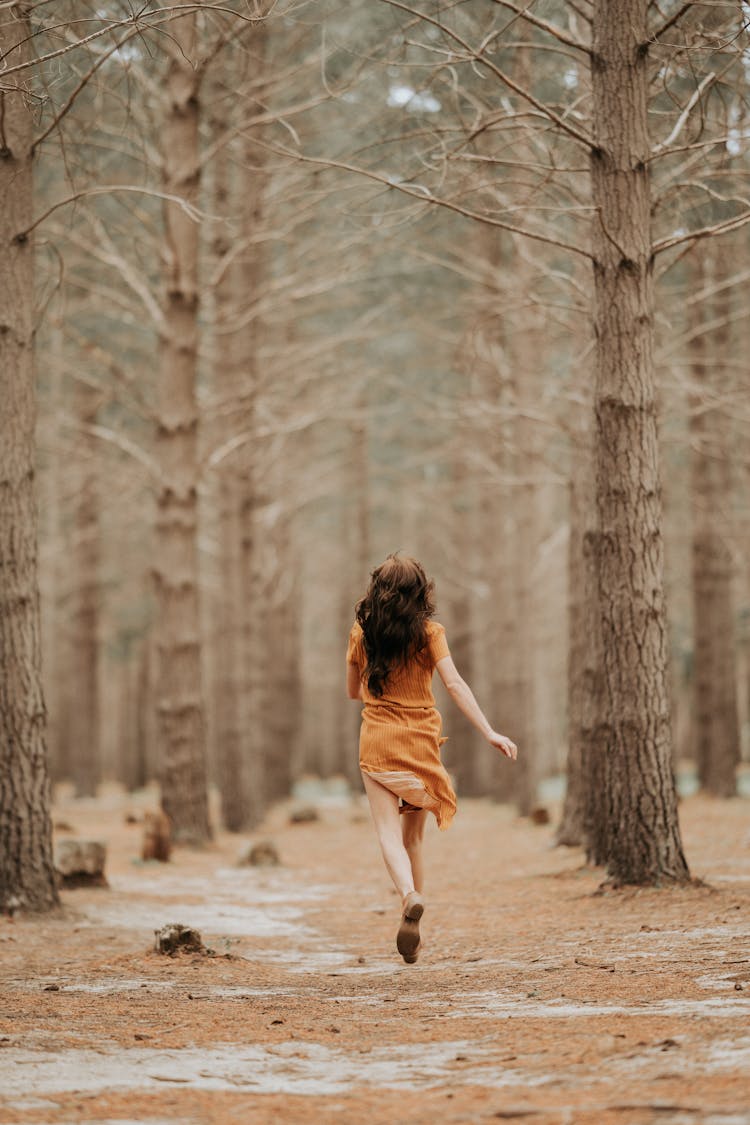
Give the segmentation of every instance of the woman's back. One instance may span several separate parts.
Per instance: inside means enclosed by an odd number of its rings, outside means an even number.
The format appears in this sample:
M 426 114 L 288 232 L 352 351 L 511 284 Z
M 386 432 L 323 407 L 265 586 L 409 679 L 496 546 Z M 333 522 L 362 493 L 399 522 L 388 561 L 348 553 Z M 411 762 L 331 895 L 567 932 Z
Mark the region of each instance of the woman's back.
M 436 622 L 429 620 L 426 624 L 427 645 L 421 656 L 409 658 L 406 663 L 398 665 L 391 669 L 384 685 L 382 696 L 377 697 L 370 692 L 365 675 L 362 684 L 362 699 L 365 705 L 395 705 L 408 708 L 433 708 L 436 702 L 430 686 L 436 662 L 449 654 L 444 627 Z M 359 623 L 355 623 L 350 633 L 347 659 L 358 666 L 361 676 L 365 670 L 367 662 L 362 629 Z

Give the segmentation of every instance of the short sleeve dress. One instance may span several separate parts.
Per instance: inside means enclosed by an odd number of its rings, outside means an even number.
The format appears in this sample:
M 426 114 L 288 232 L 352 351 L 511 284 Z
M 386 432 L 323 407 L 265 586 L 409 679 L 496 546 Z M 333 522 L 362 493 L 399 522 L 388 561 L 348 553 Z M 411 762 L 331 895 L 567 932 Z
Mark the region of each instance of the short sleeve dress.
M 399 797 L 402 812 L 424 809 L 434 812 L 439 828 L 447 829 L 456 811 L 456 796 L 440 756 L 442 720 L 436 708 L 431 683 L 436 663 L 449 654 L 444 626 L 430 621 L 427 627 L 428 644 L 424 654 L 391 671 L 380 698 L 372 696 L 362 675 L 367 663 L 361 626 L 356 621 L 349 635 L 347 661 L 356 666 L 362 683 L 363 706 L 359 748 L 360 768 Z

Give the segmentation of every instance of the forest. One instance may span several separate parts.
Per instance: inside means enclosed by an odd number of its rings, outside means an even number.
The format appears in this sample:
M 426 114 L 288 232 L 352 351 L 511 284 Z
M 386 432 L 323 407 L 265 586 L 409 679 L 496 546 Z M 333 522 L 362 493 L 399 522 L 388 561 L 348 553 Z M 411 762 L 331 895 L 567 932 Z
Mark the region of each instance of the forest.
M 361 882 L 379 878 L 357 757 L 361 709 L 345 694 L 346 639 L 373 569 L 393 552 L 418 558 L 431 578 L 453 659 L 490 719 L 518 745 L 517 763 L 494 753 L 436 685 L 447 741 L 442 758 L 455 786 L 473 878 L 504 878 L 495 849 L 515 855 L 527 881 L 512 921 L 549 927 L 519 940 L 561 958 L 571 900 L 612 944 L 574 958 L 579 976 L 615 962 L 621 927 L 674 926 L 644 983 L 664 1005 L 699 1001 L 659 977 L 660 958 L 677 956 L 685 934 L 736 923 L 730 954 L 718 938 L 705 957 L 747 967 L 750 745 L 750 5 L 736 0 L 96 0 L 4 0 L 0 13 L 0 911 L 47 982 L 49 934 L 92 977 L 75 911 L 114 927 L 109 893 L 137 906 L 137 878 L 162 880 L 163 924 L 193 878 L 205 899 L 241 844 L 272 836 L 284 857 L 276 883 L 247 883 L 256 903 L 345 882 L 344 855 Z M 268 1080 L 265 1109 L 184 1101 L 171 1110 L 144 1095 L 141 1120 L 334 1120 L 339 1087 L 320 1087 L 276 1105 L 287 1089 Z M 545 1124 L 648 1124 L 658 1102 L 647 1065 L 642 1108 L 534 1101 L 534 1077 L 525 1078 L 526 1110 Z M 56 849 L 65 834 L 107 840 L 109 887 L 65 889 Z M 750 1104 L 748 1038 L 731 1082 L 694 1093 L 706 1121 L 721 1125 Z M 504 1084 L 495 1075 L 466 1077 L 451 1120 L 478 1121 L 490 1112 L 477 1092 Z M 469 880 L 491 949 L 504 942 L 504 906 Z M 461 846 L 434 836 L 438 872 L 461 894 Z M 62 1099 L 56 1120 L 120 1119 L 121 1109 Z M 427 984 L 429 945 L 419 985 L 367 977 L 365 1003 Z M 166 865 L 138 855 L 141 826 L 163 833 Z M 480 939 L 451 932 L 446 905 L 440 939 L 486 959 Z M 348 1104 L 348 1121 L 380 1121 L 372 1092 Z M 320 963 L 307 970 L 308 1008 L 326 1004 Z M 42 1017 L 25 1003 L 23 956 L 14 1029 Z M 726 998 L 724 1042 L 736 1047 L 738 997 Z M 14 1121 L 51 1120 L 49 1108 L 18 1102 Z M 452 967 L 435 962 L 438 998 L 456 990 Z M 400 1085 L 384 1060 L 385 1122 Z M 212 989 L 231 988 L 230 967 L 211 963 Z M 403 1120 L 449 1119 L 436 1100 Z M 692 1062 L 719 1047 L 708 1024 Z M 118 957 L 135 959 L 132 939 L 117 931 Z M 291 985 L 276 976 L 262 985 L 275 1000 Z M 495 1002 L 517 981 L 484 981 Z M 126 975 L 160 978 L 132 961 Z M 580 1003 L 605 996 L 586 984 Z

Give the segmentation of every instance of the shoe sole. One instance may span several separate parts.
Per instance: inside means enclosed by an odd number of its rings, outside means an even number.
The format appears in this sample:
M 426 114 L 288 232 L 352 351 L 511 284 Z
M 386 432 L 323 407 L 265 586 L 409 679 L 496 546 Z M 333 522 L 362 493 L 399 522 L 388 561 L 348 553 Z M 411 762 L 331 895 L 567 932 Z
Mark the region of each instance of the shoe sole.
M 407 902 L 397 936 L 397 950 L 406 963 L 412 964 L 416 962 L 420 943 L 419 923 L 424 911 L 424 901 L 417 895 L 407 896 L 414 899 L 410 902 Z

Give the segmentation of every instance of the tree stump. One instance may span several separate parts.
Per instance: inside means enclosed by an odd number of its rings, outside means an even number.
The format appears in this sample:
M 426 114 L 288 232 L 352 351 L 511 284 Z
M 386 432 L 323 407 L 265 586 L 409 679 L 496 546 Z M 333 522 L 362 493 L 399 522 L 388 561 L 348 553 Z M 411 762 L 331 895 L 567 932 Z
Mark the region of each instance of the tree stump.
M 106 846 L 99 841 L 64 838 L 56 842 L 54 852 L 54 866 L 62 886 L 68 888 L 90 886 L 108 886 L 104 872 L 106 861 Z
M 145 812 L 143 820 L 144 825 L 143 830 L 141 856 L 143 861 L 153 860 L 161 862 L 167 862 L 171 854 L 171 834 L 169 817 L 161 810 Z
M 240 854 L 237 861 L 237 866 L 254 866 L 267 867 L 279 865 L 281 861 L 277 848 L 271 841 L 259 841 L 243 850 Z
M 289 822 L 292 824 L 297 824 L 317 822 L 320 818 L 318 811 L 313 805 L 308 806 L 301 806 L 295 809 L 290 813 Z
M 200 933 L 196 930 L 178 923 L 170 923 L 155 931 L 155 948 L 158 953 L 171 956 L 175 956 L 179 952 L 208 954 L 210 952 L 203 944 Z

